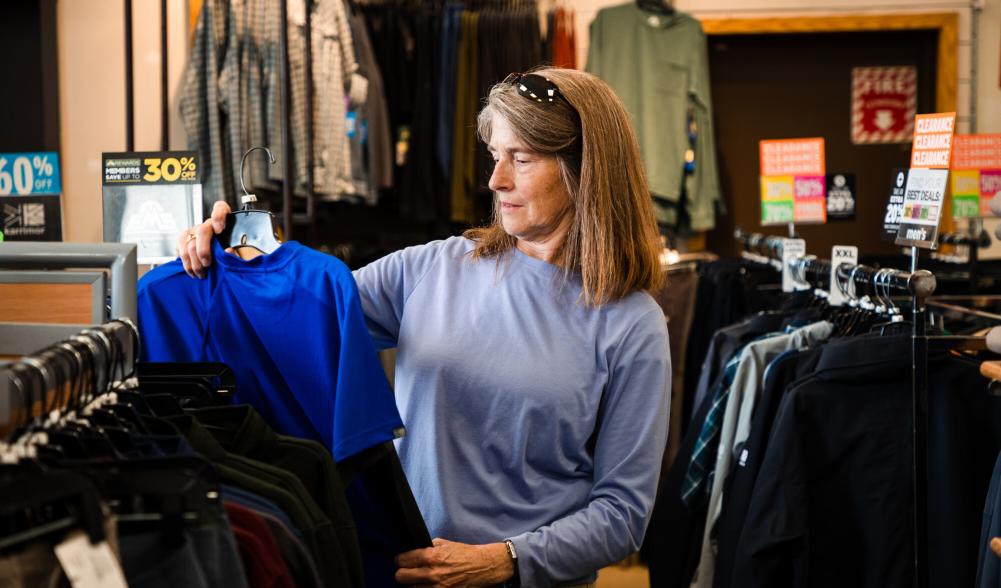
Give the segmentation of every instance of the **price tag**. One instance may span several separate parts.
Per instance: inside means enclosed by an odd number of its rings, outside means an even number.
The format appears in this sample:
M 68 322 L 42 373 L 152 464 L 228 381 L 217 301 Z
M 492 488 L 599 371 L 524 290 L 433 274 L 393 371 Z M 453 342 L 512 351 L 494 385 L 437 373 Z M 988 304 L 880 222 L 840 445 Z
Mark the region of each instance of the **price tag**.
M 858 255 L 858 248 L 854 246 L 844 246 L 836 245 L 832 248 L 831 261 L 830 288 L 829 291 L 828 303 L 833 306 L 841 306 L 846 298 L 837 284 L 837 269 L 841 264 L 848 263 L 852 265 L 857 265 Z
M 84 533 L 76 531 L 54 548 L 54 552 L 73 588 L 128 588 L 123 572 L 107 541 L 92 545 Z
M 807 288 L 796 281 L 793 276 L 790 266 L 791 261 L 804 256 L 806 251 L 805 246 L 805 241 L 802 239 L 783 239 L 783 246 L 782 269 L 782 286 L 783 292 L 791 292 Z
M 0 196 L 57 195 L 61 193 L 61 183 L 58 153 L 54 152 L 36 152 L 32 153 L 0 153 Z
M 937 234 L 949 171 L 945 169 L 911 169 L 907 176 L 901 221 L 895 244 L 903 246 L 913 246 L 929 249 L 937 249 Z

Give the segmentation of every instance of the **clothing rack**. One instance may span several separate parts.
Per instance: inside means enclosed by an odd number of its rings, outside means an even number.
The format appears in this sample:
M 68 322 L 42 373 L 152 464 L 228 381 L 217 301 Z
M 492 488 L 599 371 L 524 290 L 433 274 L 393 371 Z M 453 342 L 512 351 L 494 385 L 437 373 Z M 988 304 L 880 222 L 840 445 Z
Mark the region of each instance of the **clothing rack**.
M 293 240 L 293 224 L 292 185 L 293 178 L 292 149 L 290 139 L 290 83 L 288 45 L 288 0 L 280 0 L 281 99 L 282 103 L 281 124 L 281 134 L 283 142 L 282 159 L 284 178 L 282 193 L 283 240 Z M 311 224 L 315 218 L 313 131 L 312 109 L 313 98 L 311 26 L 313 0 L 305 0 L 305 39 L 304 48 L 306 107 L 306 149 L 304 154 L 308 171 L 307 182 L 307 197 L 305 221 Z M 132 0 L 124 0 L 125 40 L 124 54 L 125 58 L 126 118 L 126 151 L 135 151 Z M 160 52 L 161 150 L 169 150 L 168 45 L 168 21 L 167 0 L 160 0 Z
M 70 401 L 80 401 L 86 386 L 95 395 L 112 388 L 114 383 L 135 375 L 139 354 L 139 332 L 134 322 L 126 317 L 81 330 L 76 334 L 4 366 L 0 371 L 0 431 L 5 435 L 15 426 L 32 418 L 36 413 L 40 415 L 57 406 L 64 406 Z
M 934 275 L 925 269 L 908 272 L 892 269 L 878 269 L 862 265 L 840 264 L 836 273 L 837 279 L 846 281 L 874 293 L 876 285 L 892 290 L 908 292 L 912 298 L 912 423 L 913 455 L 912 478 L 913 488 L 914 558 L 914 584 L 916 588 L 924 588 L 928 585 L 927 562 L 927 498 L 928 367 L 929 339 L 926 333 L 926 300 L 934 293 L 936 282 Z M 782 268 L 781 253 L 783 239 L 737 230 L 734 237 L 746 247 L 760 249 L 763 243 L 772 260 L 779 259 L 778 268 Z M 799 276 L 820 275 L 831 270 L 831 261 L 810 256 L 790 260 L 791 267 Z

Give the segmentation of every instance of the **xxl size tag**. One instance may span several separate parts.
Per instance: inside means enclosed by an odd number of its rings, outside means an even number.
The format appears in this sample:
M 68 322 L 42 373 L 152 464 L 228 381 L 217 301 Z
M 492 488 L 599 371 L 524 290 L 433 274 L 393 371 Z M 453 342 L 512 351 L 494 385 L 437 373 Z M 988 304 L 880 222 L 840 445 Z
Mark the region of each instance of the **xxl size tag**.
M 790 262 L 805 255 L 805 241 L 801 239 L 783 239 L 783 246 L 782 269 L 782 286 L 783 292 L 792 292 L 798 290 L 803 289 L 803 286 L 797 283 L 793 276 L 792 271 L 790 266 Z
M 54 548 L 55 554 L 73 588 L 128 588 L 122 569 L 106 540 L 92 545 L 84 533 L 77 531 L 68 536 L 69 537 Z
M 846 246 L 836 245 L 832 248 L 831 261 L 830 285 L 828 301 L 831 306 L 838 306 L 842 305 L 846 298 L 838 286 L 837 277 L 837 268 L 842 264 L 847 263 L 853 265 L 857 265 L 858 255 L 858 248 L 854 246 Z

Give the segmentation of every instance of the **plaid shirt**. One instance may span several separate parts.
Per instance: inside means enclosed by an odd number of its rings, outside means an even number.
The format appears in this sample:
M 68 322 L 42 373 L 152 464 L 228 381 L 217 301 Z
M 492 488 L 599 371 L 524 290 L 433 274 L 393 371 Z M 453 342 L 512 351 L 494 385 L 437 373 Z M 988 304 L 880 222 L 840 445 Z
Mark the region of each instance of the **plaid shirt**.
M 194 43 L 181 88 L 179 105 L 191 148 L 201 151 L 205 206 L 221 198 L 234 204 L 240 183 L 239 173 L 241 156 L 252 146 L 268 146 L 280 162 L 270 166 L 263 155 L 248 159 L 247 187 L 252 191 L 256 187 L 278 191 L 282 179 L 280 23 L 279 4 L 271 0 L 206 0 L 199 18 Z M 348 16 L 342 0 L 314 0 L 312 26 L 314 101 L 314 184 L 317 192 L 336 193 L 350 188 L 350 152 L 345 129 L 345 90 L 357 68 Z M 293 191 L 304 196 L 308 172 L 305 160 L 306 145 L 304 36 L 305 0 L 289 2 L 290 132 L 294 167 Z
M 737 351 L 727 364 L 713 391 L 712 404 L 704 422 L 690 461 L 680 496 L 687 506 L 692 507 L 701 501 L 707 499 L 712 486 L 715 462 L 720 436 L 720 431 L 730 389 L 740 362 L 741 350 Z

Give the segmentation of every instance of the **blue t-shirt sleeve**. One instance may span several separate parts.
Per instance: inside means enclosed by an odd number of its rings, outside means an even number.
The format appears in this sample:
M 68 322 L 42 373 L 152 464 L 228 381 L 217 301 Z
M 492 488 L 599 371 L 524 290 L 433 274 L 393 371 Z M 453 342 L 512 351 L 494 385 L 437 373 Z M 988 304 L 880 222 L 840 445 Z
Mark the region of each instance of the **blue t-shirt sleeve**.
M 594 454 L 594 483 L 587 504 L 582 508 L 539 529 L 511 538 L 519 555 L 519 574 L 522 585 L 531 586 L 549 585 L 578 577 L 581 570 L 596 570 L 620 560 L 640 548 L 652 511 L 667 437 L 670 403 L 671 364 L 666 324 L 661 311 L 657 309 L 647 313 L 627 332 L 613 353 L 609 368 L 609 380 L 602 403 L 601 416 Z
M 345 272 L 337 285 L 340 292 L 336 299 L 336 308 L 340 330 L 340 345 L 336 373 L 336 401 L 338 405 L 333 412 L 335 420 L 332 452 L 336 460 L 346 458 L 376 444 L 393 438 L 402 434 L 402 423 L 394 398 L 384 371 L 379 361 L 363 317 L 359 294 L 352 276 Z
M 407 300 L 417 285 L 438 260 L 444 248 L 456 238 L 445 241 L 436 241 L 423 245 L 410 247 L 390 254 L 354 272 L 354 277 L 358 286 L 358 292 L 369 332 L 378 349 L 395 347 L 398 342 L 399 330 Z

